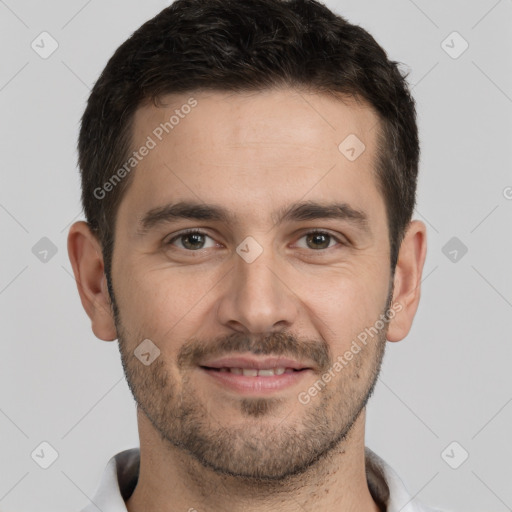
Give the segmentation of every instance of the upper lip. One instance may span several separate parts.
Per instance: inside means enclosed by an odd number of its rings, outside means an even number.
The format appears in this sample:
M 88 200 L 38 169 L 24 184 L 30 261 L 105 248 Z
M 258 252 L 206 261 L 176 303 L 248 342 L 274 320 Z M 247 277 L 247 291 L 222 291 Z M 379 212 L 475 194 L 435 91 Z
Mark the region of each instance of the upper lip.
M 281 357 L 266 357 L 258 358 L 247 356 L 227 356 L 221 358 L 202 362 L 199 366 L 211 368 L 246 368 L 262 370 L 280 368 L 290 368 L 298 370 L 305 369 L 311 369 L 311 366 L 289 358 Z

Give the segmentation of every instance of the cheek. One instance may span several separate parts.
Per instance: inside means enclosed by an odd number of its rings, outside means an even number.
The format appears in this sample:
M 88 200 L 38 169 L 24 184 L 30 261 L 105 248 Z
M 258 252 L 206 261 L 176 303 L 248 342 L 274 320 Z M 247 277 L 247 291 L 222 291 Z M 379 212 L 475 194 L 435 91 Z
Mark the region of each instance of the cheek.
M 310 318 L 318 332 L 329 342 L 333 350 L 333 354 L 344 352 L 354 338 L 366 328 L 373 325 L 383 312 L 387 299 L 389 283 L 383 270 L 378 271 L 368 266 L 359 272 L 353 269 L 349 272 L 331 276 L 329 280 L 314 280 L 314 286 L 308 286 L 307 282 L 303 280 L 302 296 L 309 312 Z
M 202 305 L 206 304 L 207 300 L 202 301 L 209 290 L 213 288 L 215 281 L 212 276 L 205 274 L 186 272 L 175 269 L 153 267 L 145 268 L 143 262 L 133 263 L 125 262 L 117 267 L 117 279 L 115 283 L 116 299 L 124 325 L 157 342 L 175 336 L 180 336 L 186 325 L 190 331 L 190 324 L 196 322 L 196 318 L 201 315 Z

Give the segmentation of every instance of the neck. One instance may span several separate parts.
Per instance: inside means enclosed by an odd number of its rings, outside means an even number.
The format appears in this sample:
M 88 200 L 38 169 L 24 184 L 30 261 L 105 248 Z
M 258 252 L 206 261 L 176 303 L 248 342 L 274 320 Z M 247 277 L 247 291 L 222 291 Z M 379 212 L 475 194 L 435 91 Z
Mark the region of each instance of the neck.
M 312 510 L 321 510 L 327 512 L 346 512 L 350 511 L 379 512 L 379 508 L 371 496 L 366 479 L 364 452 L 364 436 L 365 410 L 358 417 L 346 439 L 302 474 L 296 475 L 283 481 L 259 481 L 218 474 L 211 469 L 203 466 L 192 456 L 162 440 L 145 415 L 139 409 L 138 414 L 139 430 L 141 441 L 139 478 L 135 490 L 126 503 L 129 512 L 146 512 L 154 509 L 163 512 L 185 511 L 246 512 L 264 512 L 278 510 L 285 512 L 302 512 Z

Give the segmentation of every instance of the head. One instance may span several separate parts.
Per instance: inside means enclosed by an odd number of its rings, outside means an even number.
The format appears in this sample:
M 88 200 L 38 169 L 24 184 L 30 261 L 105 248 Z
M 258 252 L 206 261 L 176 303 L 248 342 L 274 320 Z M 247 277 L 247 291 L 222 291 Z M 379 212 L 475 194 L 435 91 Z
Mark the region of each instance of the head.
M 93 89 L 82 120 L 78 146 L 83 205 L 87 221 L 72 225 L 68 246 L 83 305 L 91 318 L 94 333 L 104 341 L 118 338 L 123 365 L 146 428 L 152 428 L 170 448 L 182 450 L 212 470 L 246 478 L 281 479 L 306 470 L 348 438 L 374 389 L 387 340 L 400 341 L 409 332 L 419 299 L 419 286 L 425 253 L 425 225 L 411 220 L 415 202 L 419 149 L 414 103 L 397 65 L 365 30 L 345 20 L 314 0 L 252 0 L 178 0 L 136 31 L 113 55 Z M 217 365 L 234 356 L 248 357 L 248 366 L 264 358 L 287 358 L 284 364 L 297 366 L 282 390 L 260 392 L 234 389 Z

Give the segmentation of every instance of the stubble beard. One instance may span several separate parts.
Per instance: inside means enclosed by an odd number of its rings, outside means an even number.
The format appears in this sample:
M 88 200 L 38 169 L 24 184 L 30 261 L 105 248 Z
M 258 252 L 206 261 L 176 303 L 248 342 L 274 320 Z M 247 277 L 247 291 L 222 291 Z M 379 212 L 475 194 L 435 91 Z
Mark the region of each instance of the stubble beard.
M 169 371 L 162 354 L 149 366 L 143 365 L 133 354 L 134 340 L 124 338 L 125 331 L 118 315 L 116 321 L 121 358 L 127 381 L 138 406 L 145 414 L 164 442 L 189 454 L 204 467 L 221 474 L 248 480 L 269 481 L 282 481 L 306 471 L 326 456 L 346 439 L 374 391 L 384 354 L 387 328 L 383 330 L 352 359 L 349 364 L 306 405 L 300 405 L 304 411 L 300 418 L 288 423 L 285 417 L 277 421 L 281 408 L 287 406 L 283 398 L 241 398 L 233 403 L 233 414 L 240 417 L 238 424 L 227 426 L 214 416 L 189 381 L 190 372 L 183 372 L 180 385 Z M 332 357 L 324 364 L 324 370 L 332 367 Z M 320 371 L 315 380 L 321 379 Z

